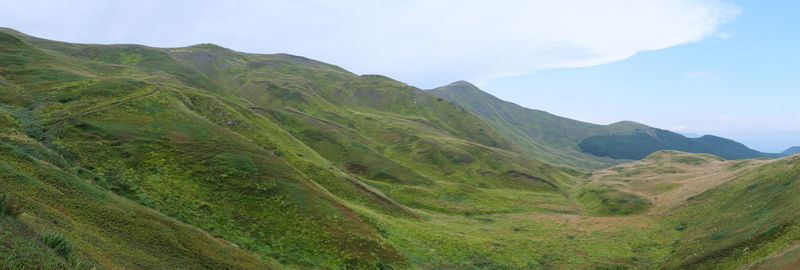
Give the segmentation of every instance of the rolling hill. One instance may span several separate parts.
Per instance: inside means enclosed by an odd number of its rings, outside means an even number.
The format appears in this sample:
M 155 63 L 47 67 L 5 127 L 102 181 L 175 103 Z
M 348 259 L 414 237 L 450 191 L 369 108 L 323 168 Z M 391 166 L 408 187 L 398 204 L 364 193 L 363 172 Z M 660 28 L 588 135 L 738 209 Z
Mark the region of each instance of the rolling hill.
M 587 169 L 596 169 L 631 160 L 641 159 L 654 152 L 661 150 L 675 150 L 696 153 L 708 153 L 728 159 L 740 159 L 764 157 L 776 157 L 781 155 L 762 153 L 751 149 L 737 142 L 714 136 L 705 136 L 698 138 L 689 138 L 673 132 L 654 128 L 641 124 L 629 121 L 620 122 L 609 125 L 599 125 L 582 122 L 558 116 L 542 111 L 530 109 L 497 98 L 464 81 L 460 81 L 429 91 L 433 94 L 454 102 L 481 117 L 503 134 L 536 157 L 549 162 Z
M 7 28 L 0 31 L 0 269 L 611 269 L 785 267 L 797 261 L 797 206 L 793 194 L 798 177 L 798 157 L 729 161 L 712 155 L 662 151 L 638 161 L 588 173 L 585 169 L 626 162 L 581 152 L 579 144 L 589 137 L 659 131 L 630 121 L 602 127 L 509 105 L 497 100 L 483 100 L 471 107 L 380 75 L 357 75 L 336 66 L 293 55 L 241 53 L 208 43 L 172 49 L 135 45 L 74 44 L 35 38 Z

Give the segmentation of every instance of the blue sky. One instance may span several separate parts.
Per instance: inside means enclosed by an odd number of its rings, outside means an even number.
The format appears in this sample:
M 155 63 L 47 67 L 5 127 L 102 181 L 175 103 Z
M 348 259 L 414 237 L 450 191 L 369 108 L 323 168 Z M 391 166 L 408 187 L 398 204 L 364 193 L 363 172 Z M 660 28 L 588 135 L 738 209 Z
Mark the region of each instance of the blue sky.
M 797 66 L 800 62 L 800 20 L 795 13 L 800 7 L 800 1 L 734 1 L 742 11 L 735 19 L 720 28 L 721 37 L 711 37 L 699 42 L 681 45 L 667 49 L 640 53 L 626 60 L 584 68 L 570 68 L 538 71 L 527 75 L 499 78 L 482 87 L 499 97 L 522 105 L 581 120 L 598 123 L 610 123 L 623 119 L 634 120 L 658 127 L 688 133 L 719 135 L 737 140 L 761 151 L 779 152 L 793 145 L 800 145 L 800 72 Z
M 656 127 L 688 133 L 711 134 L 732 138 L 761 151 L 779 152 L 792 145 L 800 145 L 800 95 L 797 70 L 800 21 L 792 13 L 800 9 L 798 1 L 670 0 L 494 0 L 249 0 L 227 1 L 195 0 L 158 1 L 154 0 L 80 1 L 27 0 L 23 1 L 0 1 L 0 26 L 10 27 L 35 36 L 62 41 L 88 43 L 133 43 L 161 47 L 178 47 L 201 43 L 214 43 L 240 51 L 259 53 L 292 53 L 335 64 L 360 74 L 383 74 L 424 89 L 432 88 L 458 80 L 469 80 L 494 95 L 530 108 L 539 109 L 580 120 L 604 124 L 631 119 Z

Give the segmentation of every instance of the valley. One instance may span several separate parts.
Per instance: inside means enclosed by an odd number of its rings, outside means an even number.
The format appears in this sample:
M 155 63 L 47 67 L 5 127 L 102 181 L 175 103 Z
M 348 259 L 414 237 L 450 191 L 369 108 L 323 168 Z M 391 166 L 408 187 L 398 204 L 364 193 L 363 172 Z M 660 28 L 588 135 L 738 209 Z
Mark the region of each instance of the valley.
M 709 136 L 700 141 L 627 120 L 603 127 L 520 107 L 491 96 L 463 81 L 426 91 L 380 75 L 357 75 L 339 67 L 294 55 L 241 53 L 208 43 L 179 48 L 155 48 L 138 45 L 77 44 L 40 39 L 6 28 L 0 30 L 0 188 L 0 269 L 743 269 L 793 269 L 800 257 L 800 196 L 800 156 L 762 153 L 730 140 Z M 68 249 L 43 239 L 52 233 L 66 239 Z M 588 139 L 594 152 L 581 148 Z

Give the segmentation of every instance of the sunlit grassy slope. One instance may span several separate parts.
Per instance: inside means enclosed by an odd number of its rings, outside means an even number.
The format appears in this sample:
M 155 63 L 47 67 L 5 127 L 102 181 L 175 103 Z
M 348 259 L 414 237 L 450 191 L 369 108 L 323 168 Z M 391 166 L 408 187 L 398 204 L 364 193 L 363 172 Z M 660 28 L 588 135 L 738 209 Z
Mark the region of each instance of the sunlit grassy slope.
M 545 164 L 534 157 L 562 146 L 542 142 L 542 152 L 532 151 L 523 139 L 452 102 L 379 75 L 356 75 L 338 67 L 297 56 L 240 53 L 210 44 L 168 49 L 131 45 L 70 44 L 34 38 L 9 29 L 0 30 L 0 192 L 22 201 L 22 215 L 0 217 L 0 268 L 131 269 L 598 269 L 677 267 L 689 265 L 732 265 L 750 263 L 769 255 L 775 257 L 760 264 L 780 263 L 794 253 L 774 253 L 789 247 L 792 238 L 762 238 L 758 255 L 734 258 L 726 249 L 750 240 L 739 237 L 721 242 L 703 242 L 712 220 L 692 217 L 704 209 L 694 204 L 704 200 L 720 203 L 769 194 L 757 187 L 758 194 L 716 195 L 729 185 L 794 166 L 790 158 L 773 163 L 757 160 L 741 165 L 709 156 L 667 153 L 669 162 L 648 158 L 641 165 L 654 180 L 689 168 L 717 175 L 717 170 L 731 173 L 710 184 L 693 187 L 693 201 L 675 194 L 671 204 L 663 204 L 659 194 L 681 190 L 682 180 L 665 180 L 645 190 L 632 183 L 642 180 L 625 165 L 591 175 L 562 165 L 584 168 L 617 162 L 596 157 L 583 164 L 556 152 Z M 61 254 L 40 236 L 54 233 L 66 238 L 73 251 Z M 773 221 L 757 220 L 747 224 L 750 237 L 769 231 Z M 774 204 L 775 213 L 789 213 L 795 205 L 789 200 Z M 720 218 L 736 217 L 738 208 L 721 208 Z M 620 131 L 639 126 L 621 122 Z

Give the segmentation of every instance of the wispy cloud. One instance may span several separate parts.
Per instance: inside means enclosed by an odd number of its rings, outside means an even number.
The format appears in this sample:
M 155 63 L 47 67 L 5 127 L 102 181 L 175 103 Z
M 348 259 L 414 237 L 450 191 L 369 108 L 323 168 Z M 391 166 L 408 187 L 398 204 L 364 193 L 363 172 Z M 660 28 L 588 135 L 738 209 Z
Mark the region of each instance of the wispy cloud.
M 242 50 L 267 53 L 282 52 L 298 54 L 334 63 L 359 73 L 382 73 L 426 88 L 461 79 L 484 81 L 493 78 L 557 67 L 586 67 L 622 60 L 643 51 L 662 49 L 699 40 L 716 35 L 721 24 L 737 16 L 740 9 L 722 0 L 610 0 L 606 1 L 554 0 L 525 1 L 521 0 L 480 1 L 476 0 L 435 0 L 383 1 L 361 0 L 339 1 L 316 0 L 216 1 L 157 1 L 153 0 L 85 1 L 81 2 L 31 0 L 0 2 L 0 16 L 7 25 L 32 34 L 71 41 L 107 43 L 141 43 L 159 46 L 180 46 L 204 42 L 212 42 Z
M 674 131 L 678 131 L 678 132 L 687 130 L 687 126 L 683 125 L 679 125 L 675 126 L 672 126 L 667 129 Z

